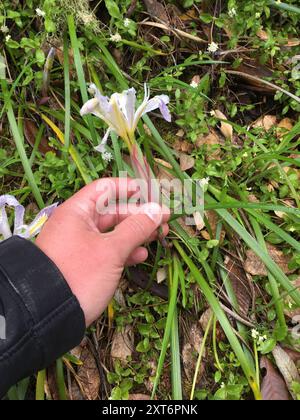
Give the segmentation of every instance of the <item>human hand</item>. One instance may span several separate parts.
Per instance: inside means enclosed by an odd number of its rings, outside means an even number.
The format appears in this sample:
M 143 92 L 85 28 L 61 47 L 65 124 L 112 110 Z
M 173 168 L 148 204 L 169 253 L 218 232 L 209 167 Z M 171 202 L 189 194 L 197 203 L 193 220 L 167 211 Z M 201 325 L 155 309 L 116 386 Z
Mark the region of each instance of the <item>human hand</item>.
M 105 309 L 112 298 L 118 285 L 125 266 L 138 264 L 144 262 L 148 256 L 148 251 L 143 245 L 156 239 L 158 226 L 162 226 L 163 234 L 167 236 L 168 228 L 169 210 L 161 207 L 153 202 L 138 207 L 134 204 L 124 204 L 123 201 L 128 199 L 136 190 L 134 180 L 111 178 L 106 178 L 97 181 L 85 187 L 62 205 L 57 208 L 42 230 L 36 241 L 36 245 L 53 261 L 60 270 L 78 300 L 85 315 L 87 326 L 97 319 Z M 113 213 L 103 211 L 106 205 L 106 201 L 112 199 L 115 192 L 118 200 Z

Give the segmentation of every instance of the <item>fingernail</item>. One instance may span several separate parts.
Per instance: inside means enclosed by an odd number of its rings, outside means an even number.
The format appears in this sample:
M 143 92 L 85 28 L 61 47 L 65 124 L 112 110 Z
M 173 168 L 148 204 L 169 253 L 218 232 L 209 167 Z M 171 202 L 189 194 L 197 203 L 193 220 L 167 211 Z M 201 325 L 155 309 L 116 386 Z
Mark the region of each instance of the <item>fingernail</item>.
M 142 213 L 148 216 L 157 226 L 161 225 L 163 217 L 162 213 L 162 209 L 160 205 L 156 203 L 148 203 L 144 205 L 141 208 Z

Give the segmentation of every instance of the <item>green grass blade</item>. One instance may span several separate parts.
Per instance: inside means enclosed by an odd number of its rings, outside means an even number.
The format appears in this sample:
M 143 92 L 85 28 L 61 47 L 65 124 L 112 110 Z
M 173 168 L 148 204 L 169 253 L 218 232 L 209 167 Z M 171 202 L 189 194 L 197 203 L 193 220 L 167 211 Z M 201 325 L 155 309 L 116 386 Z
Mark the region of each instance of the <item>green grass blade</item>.
M 258 243 L 234 218 L 230 213 L 224 210 L 218 210 L 217 212 L 226 222 L 244 241 L 255 253 L 264 263 L 271 273 L 288 293 L 293 299 L 297 305 L 300 305 L 300 292 L 294 289 L 290 281 L 286 275 L 282 271 L 277 264 L 273 261 L 269 255 Z M 210 200 L 210 203 L 216 201 L 207 195 L 207 200 Z
M 74 59 L 78 80 L 82 99 L 83 103 L 87 102 L 89 98 L 88 96 L 85 78 L 80 52 L 79 45 L 77 37 L 75 24 L 73 15 L 69 15 L 67 20 L 68 22 L 69 33 L 74 55 Z M 86 118 L 91 135 L 94 145 L 97 145 L 98 139 L 96 131 L 94 126 L 92 116 L 87 114 Z
M 29 160 L 26 154 L 23 135 L 20 133 L 16 119 L 14 114 L 12 105 L 11 100 L 7 97 L 8 93 L 7 84 L 6 80 L 2 79 L 1 82 L 3 93 L 6 100 L 6 110 L 8 119 L 15 143 L 17 149 L 23 166 L 27 181 L 31 188 L 33 194 L 40 209 L 44 208 L 45 206 L 42 196 L 38 187 L 31 168 Z
M 68 153 L 70 145 L 71 113 L 71 97 L 70 80 L 69 49 L 67 33 L 64 33 L 64 42 L 63 46 L 64 56 L 64 84 L 65 90 L 64 94 L 65 98 L 65 131 L 64 135 L 65 141 L 65 149 Z
M 64 367 L 62 359 L 61 358 L 56 361 L 56 378 L 58 390 L 58 392 L 60 400 L 67 400 L 66 388 L 65 384 L 64 375 Z
M 182 381 L 181 366 L 180 351 L 178 318 L 178 313 L 177 308 L 175 308 L 172 325 L 170 341 L 171 351 L 171 370 L 172 392 L 172 396 L 173 400 L 183 400 L 182 391 L 182 386 L 181 379 Z
M 195 279 L 220 323 L 228 340 L 240 363 L 242 368 L 256 399 L 261 399 L 260 392 L 256 382 L 256 374 L 252 367 L 249 363 L 247 358 L 226 316 L 212 290 L 191 259 L 187 255 L 177 241 L 173 241 L 174 245 L 177 250 L 184 261 L 186 263 Z
M 170 339 L 172 328 L 174 315 L 176 307 L 177 301 L 178 283 L 179 279 L 178 272 L 173 276 L 172 264 L 170 262 L 169 267 L 169 282 L 173 285 L 169 289 L 169 305 L 166 324 L 165 331 L 162 344 L 162 347 L 159 359 L 155 378 L 151 398 L 153 399 L 156 393 L 163 367 Z
M 197 382 L 199 371 L 203 357 L 205 349 L 205 347 L 209 332 L 210 331 L 214 315 L 213 314 L 210 318 L 206 328 L 205 332 L 200 348 L 195 371 L 192 386 L 190 398 L 190 401 L 194 399 L 195 390 Z
M 45 399 L 45 388 L 46 374 L 46 370 L 41 370 L 43 371 L 38 372 L 36 386 L 36 400 L 40 401 Z
M 205 204 L 205 210 L 228 209 L 250 209 L 270 211 L 280 211 L 289 214 L 293 214 L 300 217 L 300 210 L 297 208 L 290 207 L 279 205 L 272 204 L 256 203 L 240 202 L 236 201 L 236 202 L 227 203 L 221 202 L 213 204 Z
M 172 396 L 173 400 L 182 400 L 183 398 L 182 394 L 181 373 L 180 347 L 179 341 L 179 337 L 178 314 L 177 307 L 175 304 L 174 314 L 172 322 L 171 334 L 170 338 L 171 356 L 171 370 L 172 392 Z M 180 271 L 181 265 L 176 255 L 173 259 L 174 265 L 173 278 L 169 285 L 171 289 L 176 288 L 176 296 L 177 298 L 178 282 L 180 275 Z
M 269 0 L 269 5 L 272 7 L 290 12 L 298 14 L 300 14 L 300 8 L 296 6 L 285 3 L 280 2 L 282 1 L 274 0 Z

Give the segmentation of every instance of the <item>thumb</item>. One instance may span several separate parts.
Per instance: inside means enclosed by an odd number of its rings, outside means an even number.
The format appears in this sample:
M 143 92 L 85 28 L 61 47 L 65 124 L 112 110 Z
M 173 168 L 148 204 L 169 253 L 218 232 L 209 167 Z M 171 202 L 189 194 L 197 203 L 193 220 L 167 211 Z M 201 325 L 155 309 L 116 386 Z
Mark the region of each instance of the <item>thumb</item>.
M 151 236 L 158 228 L 162 224 L 163 218 L 163 212 L 161 206 L 155 203 L 148 203 L 140 207 L 138 214 L 130 216 L 118 225 L 113 232 L 118 252 L 124 262 L 127 260 L 134 250 L 148 241 Z

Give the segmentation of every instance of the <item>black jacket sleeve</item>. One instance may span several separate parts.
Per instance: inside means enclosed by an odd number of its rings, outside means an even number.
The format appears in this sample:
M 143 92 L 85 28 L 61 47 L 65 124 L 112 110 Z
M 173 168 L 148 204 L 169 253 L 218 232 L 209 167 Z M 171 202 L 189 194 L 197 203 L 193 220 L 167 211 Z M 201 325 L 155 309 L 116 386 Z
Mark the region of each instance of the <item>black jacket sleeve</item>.
M 18 237 L 14 237 L 0 244 L 0 397 L 4 396 L 10 387 L 20 380 L 48 366 L 59 357 L 80 343 L 84 335 L 85 329 L 85 321 L 83 312 L 78 301 L 71 291 L 63 276 L 53 262 L 32 243 Z

